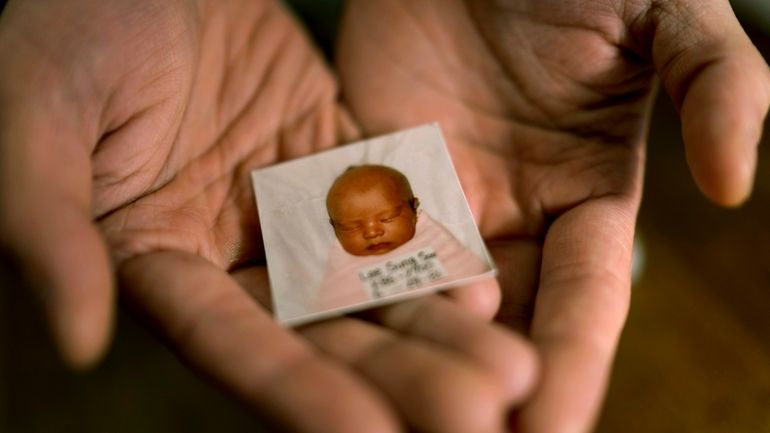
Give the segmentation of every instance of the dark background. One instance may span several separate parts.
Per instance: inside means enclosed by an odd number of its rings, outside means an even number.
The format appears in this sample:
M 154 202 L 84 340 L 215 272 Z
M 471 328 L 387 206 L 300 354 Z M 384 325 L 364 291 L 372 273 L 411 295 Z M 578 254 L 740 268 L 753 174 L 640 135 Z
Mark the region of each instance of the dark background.
M 721 210 L 701 197 L 687 173 L 676 114 L 667 98 L 658 98 L 650 140 L 645 196 L 638 224 L 646 259 L 645 271 L 635 286 L 629 320 L 624 333 L 606 403 L 597 432 L 659 433 L 694 432 L 770 433 L 770 211 L 770 153 L 766 136 L 760 149 L 759 173 L 753 199 L 739 210 Z M 190 372 L 142 326 L 122 310 L 119 314 L 115 342 L 105 360 L 93 371 L 83 374 L 71 372 L 60 366 L 39 316 L 28 296 L 14 282 L 12 269 L 0 268 L 0 432 L 260 432 L 259 423 L 240 405 Z M 328 53 L 340 2 L 298 0 L 294 2 Z M 747 28 L 767 59 L 770 54 L 770 38 L 747 22 Z

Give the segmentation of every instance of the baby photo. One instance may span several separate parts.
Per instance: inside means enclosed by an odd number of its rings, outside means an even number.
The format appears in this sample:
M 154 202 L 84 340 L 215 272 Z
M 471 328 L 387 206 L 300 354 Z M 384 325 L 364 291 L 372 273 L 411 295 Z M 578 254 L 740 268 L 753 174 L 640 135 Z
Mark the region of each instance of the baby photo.
M 275 316 L 284 324 L 296 325 L 398 301 L 494 276 L 494 267 L 469 210 L 438 126 L 433 124 L 407 130 L 344 146 L 308 157 L 253 171 L 252 176 L 264 240 Z

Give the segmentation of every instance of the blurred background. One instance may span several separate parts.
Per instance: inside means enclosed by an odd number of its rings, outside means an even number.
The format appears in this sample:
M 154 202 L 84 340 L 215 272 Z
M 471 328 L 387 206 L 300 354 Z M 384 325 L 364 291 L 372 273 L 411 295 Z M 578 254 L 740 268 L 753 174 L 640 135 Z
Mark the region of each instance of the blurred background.
M 759 151 L 759 170 L 753 198 L 739 210 L 720 210 L 700 196 L 688 174 L 675 110 L 665 95 L 657 101 L 650 139 L 645 196 L 639 218 L 639 231 L 645 259 L 643 271 L 635 284 L 630 314 L 619 349 L 606 402 L 598 424 L 597 432 L 657 433 L 690 432 L 770 433 L 770 153 L 768 132 Z M 224 432 L 268 431 L 242 407 L 191 372 L 125 311 L 120 311 L 114 344 L 105 361 L 94 371 L 79 374 L 65 370 L 59 363 L 32 301 L 17 289 L 11 270 L 0 268 L 0 432 Z M 328 54 L 340 5 L 339 1 L 290 0 Z M 770 2 L 766 0 L 733 1 L 739 17 L 766 59 L 770 57 Z

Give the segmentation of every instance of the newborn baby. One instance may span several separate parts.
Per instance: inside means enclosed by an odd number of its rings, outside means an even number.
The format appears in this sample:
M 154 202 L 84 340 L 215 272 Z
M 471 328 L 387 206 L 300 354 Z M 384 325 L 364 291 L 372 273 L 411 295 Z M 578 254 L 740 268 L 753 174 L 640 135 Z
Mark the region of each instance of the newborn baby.
M 490 269 L 484 261 L 458 242 L 448 231 L 424 212 L 419 212 L 419 199 L 415 197 L 408 181 L 404 175 L 395 169 L 380 165 L 360 165 L 349 168 L 335 180 L 327 195 L 326 204 L 330 223 L 338 241 L 330 252 L 324 276 L 316 302 L 317 312 L 362 302 L 408 290 L 403 288 L 382 292 L 363 282 L 362 270 L 384 264 L 393 270 L 402 265 L 415 266 L 419 259 L 428 258 L 429 266 L 436 265 L 429 283 L 436 283 L 477 275 Z
M 341 245 L 348 253 L 358 256 L 382 255 L 395 249 L 412 239 L 415 233 L 419 200 L 415 197 L 405 176 L 396 170 L 385 166 L 365 165 L 350 168 L 335 180 L 327 195 L 326 204 L 331 224 Z

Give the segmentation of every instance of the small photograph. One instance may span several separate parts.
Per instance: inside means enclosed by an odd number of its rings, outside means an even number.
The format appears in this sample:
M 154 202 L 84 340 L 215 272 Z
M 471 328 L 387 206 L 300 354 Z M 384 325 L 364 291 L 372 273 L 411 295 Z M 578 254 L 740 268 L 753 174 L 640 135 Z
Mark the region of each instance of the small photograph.
M 266 253 L 274 313 L 280 322 L 293 326 L 407 299 L 494 276 L 495 268 L 471 215 L 438 125 L 431 124 L 347 145 L 304 158 L 253 171 L 252 176 Z

